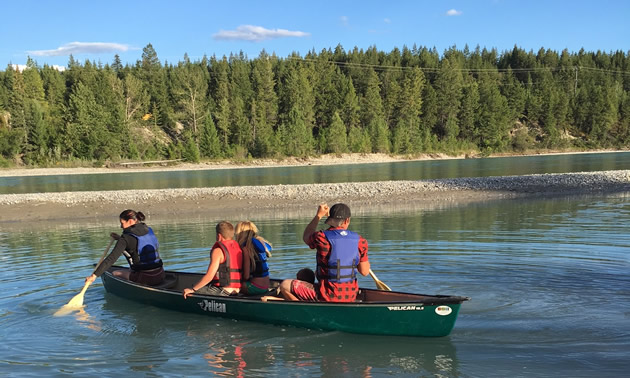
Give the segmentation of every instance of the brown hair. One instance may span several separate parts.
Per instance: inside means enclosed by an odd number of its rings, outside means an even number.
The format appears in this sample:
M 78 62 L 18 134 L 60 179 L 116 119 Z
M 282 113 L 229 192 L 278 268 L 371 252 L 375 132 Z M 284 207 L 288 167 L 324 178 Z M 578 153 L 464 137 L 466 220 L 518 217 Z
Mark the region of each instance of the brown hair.
M 127 221 L 131 219 L 138 220 L 136 221 L 142 222 L 146 219 L 145 215 L 141 212 L 137 212 L 133 210 L 129 209 L 127 209 L 122 212 L 119 216 L 120 219 Z
M 315 275 L 313 271 L 311 269 L 307 268 L 303 268 L 297 272 L 296 277 L 298 280 L 303 281 L 310 282 L 308 283 L 314 284 L 315 280 Z
M 242 221 L 237 224 L 236 229 L 236 240 L 248 257 L 249 257 L 251 264 L 253 270 L 256 267 L 255 256 L 256 251 L 253 245 L 252 239 L 257 238 L 265 247 L 265 243 L 271 245 L 267 240 L 258 235 L 258 230 L 256 226 L 253 222 L 249 221 Z M 268 257 L 271 257 L 271 253 L 265 248 L 265 251 Z
M 234 236 L 234 227 L 230 222 L 226 221 L 220 221 L 216 226 L 216 233 L 222 235 L 224 239 L 228 240 L 232 240 Z

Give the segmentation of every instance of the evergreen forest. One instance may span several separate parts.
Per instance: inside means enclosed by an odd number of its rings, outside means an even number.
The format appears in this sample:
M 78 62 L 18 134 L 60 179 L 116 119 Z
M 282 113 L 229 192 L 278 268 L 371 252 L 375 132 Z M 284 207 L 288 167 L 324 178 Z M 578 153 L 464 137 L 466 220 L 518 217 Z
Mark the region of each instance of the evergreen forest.
M 422 153 L 483 154 L 551 150 L 590 150 L 608 148 L 624 149 L 630 145 L 630 52 L 559 52 L 542 48 L 536 52 L 515 47 L 510 51 L 482 48 L 449 49 L 440 54 L 435 48 L 415 47 L 382 52 L 375 48 L 346 50 L 341 46 L 304 55 L 294 53 L 284 58 L 263 51 L 252 60 L 242 53 L 191 61 L 186 54 L 179 63 L 161 62 L 151 44 L 146 45 L 137 63 L 123 65 L 117 54 L 111 63 L 77 62 L 71 55 L 65 71 L 28 59 L 27 67 L 20 71 L 10 64 L 0 74 L 0 166 L 47 166 L 75 161 L 99 166 L 111 162 L 169 159 L 199 160 L 302 157 L 328 153 L 386 153 L 411 156 Z

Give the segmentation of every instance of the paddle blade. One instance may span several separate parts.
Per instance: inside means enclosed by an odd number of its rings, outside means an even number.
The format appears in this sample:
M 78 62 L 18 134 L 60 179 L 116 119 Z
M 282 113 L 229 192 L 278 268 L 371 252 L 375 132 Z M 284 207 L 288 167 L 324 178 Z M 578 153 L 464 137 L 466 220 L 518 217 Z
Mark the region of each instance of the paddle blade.
M 82 306 L 83 306 L 84 296 L 85 291 L 81 291 L 80 293 L 75 296 L 70 300 L 66 306 L 74 308 L 78 308 Z
M 76 311 L 80 311 L 83 307 L 83 305 L 75 306 L 74 307 L 69 304 L 67 304 L 63 306 L 52 315 L 56 317 L 68 315 Z
M 63 316 L 68 314 L 83 307 L 84 295 L 90 283 L 86 283 L 80 293 L 76 295 L 65 305 L 59 310 L 52 315 L 56 316 Z

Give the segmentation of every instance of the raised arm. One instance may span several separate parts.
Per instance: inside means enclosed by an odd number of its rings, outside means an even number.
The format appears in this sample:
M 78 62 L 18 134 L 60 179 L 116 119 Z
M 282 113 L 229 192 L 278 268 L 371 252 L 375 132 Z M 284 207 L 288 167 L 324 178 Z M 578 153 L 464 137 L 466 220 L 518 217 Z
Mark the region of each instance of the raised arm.
M 327 204 L 324 203 L 319 205 L 317 212 L 315 216 L 307 226 L 304 231 L 303 236 L 303 240 L 308 246 L 310 238 L 313 233 L 317 231 L 317 227 L 321 218 L 329 214 L 329 208 Z

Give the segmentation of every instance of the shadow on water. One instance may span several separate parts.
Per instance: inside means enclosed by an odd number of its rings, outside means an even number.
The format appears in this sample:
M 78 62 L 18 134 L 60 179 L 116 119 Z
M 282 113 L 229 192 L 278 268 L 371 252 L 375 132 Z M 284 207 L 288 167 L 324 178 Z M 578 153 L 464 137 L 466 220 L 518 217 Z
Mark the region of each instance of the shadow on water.
M 110 331 L 121 332 L 134 337 L 125 339 L 132 344 L 125 346 L 124 358 L 130 370 L 143 372 L 171 370 L 174 365 L 186 365 L 204 363 L 208 373 L 223 376 L 313 375 L 320 376 L 357 376 L 366 377 L 387 374 L 408 374 L 424 376 L 459 376 L 456 349 L 449 337 L 439 338 L 385 337 L 320 331 L 247 322 L 182 313 L 149 307 L 106 294 L 102 309 L 111 329 L 103 329 L 101 337 L 107 338 Z

